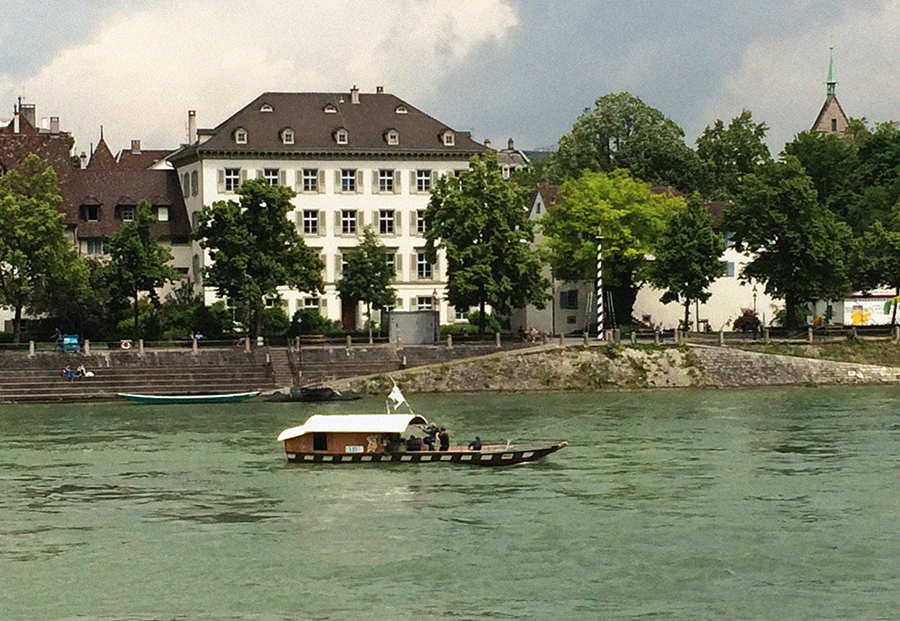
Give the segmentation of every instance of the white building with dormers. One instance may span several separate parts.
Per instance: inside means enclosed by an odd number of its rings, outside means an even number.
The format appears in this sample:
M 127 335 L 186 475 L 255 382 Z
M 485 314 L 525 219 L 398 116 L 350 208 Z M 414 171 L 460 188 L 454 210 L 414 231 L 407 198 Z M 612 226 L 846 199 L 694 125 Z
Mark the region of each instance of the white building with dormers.
M 323 316 L 341 321 L 346 328 L 360 327 L 365 318 L 362 304 L 343 304 L 335 288 L 341 277 L 344 251 L 356 245 L 364 227 L 372 227 L 392 254 L 398 310 L 438 309 L 442 324 L 454 320 L 458 313 L 444 299 L 446 281 L 445 262 L 440 255 L 435 265 L 425 260 L 424 215 L 432 187 L 440 176 L 467 169 L 469 158 L 486 150 L 466 132 L 458 132 L 378 87 L 375 93 L 364 94 L 355 87 L 346 93 L 264 93 L 213 129 L 197 129 L 195 112 L 189 112 L 189 144 L 168 158 L 178 173 L 192 227 L 202 207 L 220 200 L 237 200 L 236 189 L 248 178 L 266 178 L 271 184 L 286 185 L 296 192 L 292 217 L 307 245 L 317 250 L 324 262 L 324 295 L 285 289 L 280 292 L 288 316 L 303 307 L 316 307 Z M 196 246 L 191 273 L 198 286 L 202 284 L 202 269 L 208 257 Z M 215 299 L 215 292 L 207 288 L 207 301 Z

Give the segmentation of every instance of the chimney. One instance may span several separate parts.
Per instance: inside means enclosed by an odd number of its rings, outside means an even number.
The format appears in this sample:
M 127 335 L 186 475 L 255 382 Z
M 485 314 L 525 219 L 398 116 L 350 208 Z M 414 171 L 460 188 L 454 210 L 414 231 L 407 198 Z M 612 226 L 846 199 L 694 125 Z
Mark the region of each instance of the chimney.
M 489 139 L 485 139 L 484 142 L 484 146 L 489 149 L 491 148 L 491 140 Z
M 508 150 L 512 151 L 515 147 L 514 146 L 514 140 L 511 138 L 509 138 L 508 141 Z
M 60 128 L 59 117 L 51 116 L 50 119 L 50 133 L 60 133 Z
M 376 86 L 376 94 L 383 94 L 384 92 L 384 87 L 382 86 Z
M 20 112 L 30 123 L 33 127 L 37 127 L 36 122 L 36 112 L 34 104 L 26 104 L 22 103 L 20 106 Z
M 132 140 L 131 143 L 131 152 L 135 154 L 139 154 L 141 151 L 141 141 L 139 140 Z
M 79 157 L 81 169 L 85 169 L 87 165 L 87 154 L 83 151 L 82 151 Z
M 351 90 L 351 103 L 354 104 L 358 104 L 360 103 L 359 98 L 359 90 L 356 85 L 354 85 Z
M 188 119 L 187 140 L 188 144 L 192 144 L 197 141 L 197 127 L 196 110 L 188 110 Z

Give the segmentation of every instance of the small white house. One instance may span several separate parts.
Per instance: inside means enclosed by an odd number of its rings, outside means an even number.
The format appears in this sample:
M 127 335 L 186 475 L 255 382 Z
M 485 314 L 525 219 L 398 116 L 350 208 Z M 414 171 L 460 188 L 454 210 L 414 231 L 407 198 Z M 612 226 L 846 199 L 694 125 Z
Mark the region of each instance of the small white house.
M 742 283 L 738 277 L 742 268 L 749 260 L 748 256 L 728 247 L 722 257 L 726 270 L 725 275 L 713 282 L 709 289 L 712 295 L 707 302 L 691 305 L 690 321 L 692 330 L 729 330 L 745 308 L 754 309 L 763 322 L 770 322 L 775 312 L 772 298 L 764 292 L 762 284 Z M 532 305 L 513 314 L 513 328 L 535 329 L 546 334 L 566 334 L 595 329 L 597 310 L 596 281 L 563 282 L 552 278 L 552 297 L 545 309 L 538 310 Z M 684 309 L 682 304 L 675 302 L 664 304 L 659 301 L 664 292 L 645 285 L 638 291 L 633 310 L 634 318 L 649 325 L 660 325 L 665 329 L 675 329 L 683 321 Z M 529 218 L 536 220 L 554 208 L 558 200 L 558 186 L 542 185 L 537 188 L 529 208 Z M 552 275 L 548 266 L 544 273 L 549 279 Z M 542 237 L 539 232 L 535 240 L 540 241 Z M 621 318 L 615 318 L 615 323 L 622 323 Z

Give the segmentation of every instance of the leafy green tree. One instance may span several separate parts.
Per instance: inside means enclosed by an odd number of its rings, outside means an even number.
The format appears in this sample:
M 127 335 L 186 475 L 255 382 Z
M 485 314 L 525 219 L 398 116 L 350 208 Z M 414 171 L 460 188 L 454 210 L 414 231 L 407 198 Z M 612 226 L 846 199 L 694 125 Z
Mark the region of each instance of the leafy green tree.
M 371 311 L 381 309 L 394 304 L 396 300 L 396 292 L 391 286 L 395 274 L 388 262 L 388 251 L 371 228 L 365 227 L 359 244 L 345 253 L 345 263 L 341 280 L 336 285 L 343 299 L 353 302 L 363 302 L 365 306 L 370 340 L 372 335 Z
M 263 180 L 255 179 L 243 183 L 238 190 L 239 201 L 219 201 L 201 211 L 195 235 L 203 249 L 208 250 L 212 263 L 205 271 L 206 282 L 216 288 L 218 294 L 246 306 L 250 314 L 250 337 L 254 339 L 261 334 L 263 312 L 266 296 L 278 296 L 278 287 L 285 286 L 305 291 L 320 291 L 323 286 L 321 271 L 325 267 L 313 249 L 308 247 L 286 215 L 293 207 L 290 200 L 296 195 L 287 187 L 270 185 Z
M 727 199 L 734 195 L 743 177 L 752 172 L 760 165 L 772 159 L 765 141 L 765 136 L 768 128 L 765 123 L 754 123 L 750 110 L 744 110 L 740 115 L 732 120 L 726 128 L 722 120 L 716 120 L 714 124 L 706 128 L 696 143 L 696 153 L 706 168 L 707 185 L 705 194 L 708 198 L 719 199 Z
M 504 180 L 493 153 L 470 159 L 469 169 L 456 176 L 444 176 L 437 182 L 425 213 L 426 251 L 430 261 L 435 262 L 439 249 L 444 249 L 447 257 L 448 299 L 457 308 L 478 307 L 480 316 L 479 329 L 484 332 L 486 319 L 485 308 L 489 304 L 495 311 L 506 314 L 512 308 L 520 308 L 532 303 L 542 308 L 549 283 L 541 276 L 541 259 L 531 246 L 534 240 L 532 223 L 527 219 L 526 208 L 530 191 Z
M 835 300 L 847 293 L 850 283 L 847 251 L 851 243 L 849 228 L 818 203 L 812 182 L 796 158 L 788 156 L 784 160 L 763 165 L 754 173 L 747 176 L 739 189 L 736 201 L 726 211 L 726 228 L 731 231 L 736 250 L 750 252 L 755 257 L 741 270 L 742 279 L 764 282 L 766 293 L 785 301 L 785 326 L 790 329 L 797 328 L 797 307 L 819 300 Z
M 655 259 L 651 264 L 649 281 L 654 286 L 665 291 L 659 300 L 665 304 L 675 301 L 682 301 L 684 308 L 684 325 L 688 325 L 691 302 L 695 300 L 706 302 L 711 294 L 706 290 L 712 282 L 724 273 L 725 267 L 720 259 L 725 246 L 722 236 L 714 231 L 709 214 L 695 193 L 688 201 L 686 209 L 674 213 L 669 219 L 665 230 L 657 242 L 655 249 Z
M 684 142 L 684 132 L 675 122 L 631 94 L 623 92 L 604 96 L 596 100 L 594 108 L 585 110 L 575 123 L 571 132 L 560 139 L 558 150 L 553 159 L 553 168 L 556 182 L 578 177 L 585 171 L 609 173 L 619 168 L 628 170 L 632 176 L 657 184 L 673 186 L 686 193 L 695 190 L 700 182 L 701 166 L 696 154 Z
M 332 321 L 321 315 L 317 308 L 299 308 L 294 314 L 291 320 L 291 325 L 289 329 L 288 336 L 295 337 L 300 335 L 319 334 L 330 335 L 340 331 L 340 322 Z
M 614 316 L 630 321 L 639 283 L 646 278 L 646 257 L 651 254 L 670 217 L 684 208 L 684 200 L 669 193 L 653 193 L 649 185 L 630 176 L 627 171 L 619 170 L 610 173 L 590 173 L 564 183 L 559 190 L 559 201 L 554 209 L 540 220 L 555 277 L 567 281 L 594 280 L 596 273 L 598 231 L 602 231 L 603 241 L 602 252 L 604 292 L 612 292 Z
M 882 287 L 890 287 L 895 291 L 895 295 L 900 295 L 900 204 L 893 209 L 893 215 L 886 223 L 876 222 L 856 240 L 854 260 L 854 285 L 864 290 Z M 897 308 L 894 304 L 891 323 L 896 323 Z
M 43 160 L 33 153 L 23 161 L 18 169 L 7 171 L 0 179 L 0 304 L 14 310 L 13 340 L 18 343 L 21 339 L 21 322 L 24 311 L 41 312 L 48 310 L 55 286 L 62 282 L 69 282 L 76 291 L 83 289 L 87 274 L 74 246 L 64 233 L 63 214 L 57 209 L 61 201 L 55 171 Z
M 110 260 L 104 270 L 104 279 L 113 297 L 120 300 L 131 299 L 133 313 L 133 333 L 135 340 L 140 336 L 139 305 L 141 294 L 145 292 L 153 308 L 159 308 L 158 289 L 179 277 L 178 272 L 168 264 L 172 259 L 172 252 L 160 243 L 151 231 L 152 224 L 156 222 L 156 217 L 148 201 L 142 200 L 137 205 L 133 219 L 125 223 L 120 231 L 111 236 L 107 245 L 110 256 Z
M 806 173 L 811 179 L 816 190 L 819 202 L 830 209 L 840 218 L 850 224 L 854 219 L 851 206 L 855 201 L 854 177 L 859 166 L 858 149 L 857 143 L 849 137 L 810 131 L 806 131 L 796 135 L 793 140 L 785 145 L 783 154 L 797 158 Z

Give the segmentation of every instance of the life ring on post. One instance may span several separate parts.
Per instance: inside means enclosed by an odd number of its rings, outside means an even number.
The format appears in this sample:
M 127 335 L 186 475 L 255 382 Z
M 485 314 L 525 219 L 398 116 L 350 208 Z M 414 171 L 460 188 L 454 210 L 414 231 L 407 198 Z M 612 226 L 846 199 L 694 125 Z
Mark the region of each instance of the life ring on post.
M 124 339 L 120 341 L 120 349 L 125 350 L 127 350 L 131 349 L 132 345 L 132 341 L 128 339 Z

